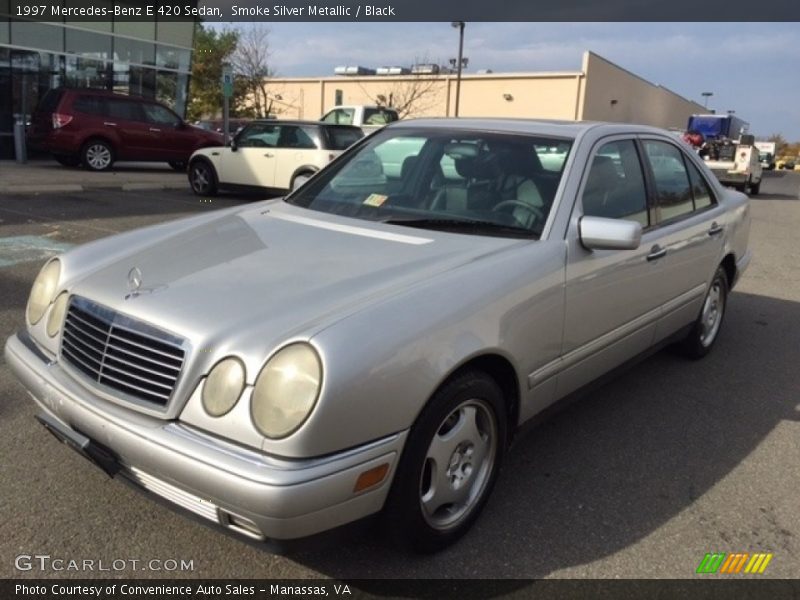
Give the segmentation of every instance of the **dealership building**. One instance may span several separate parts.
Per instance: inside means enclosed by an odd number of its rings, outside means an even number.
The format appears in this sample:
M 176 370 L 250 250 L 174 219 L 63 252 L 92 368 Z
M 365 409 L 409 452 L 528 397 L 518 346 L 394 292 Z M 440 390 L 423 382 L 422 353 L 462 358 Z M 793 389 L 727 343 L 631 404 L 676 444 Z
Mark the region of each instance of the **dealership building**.
M 608 121 L 647 124 L 665 128 L 685 128 L 689 115 L 707 111 L 699 104 L 638 76 L 592 52 L 584 52 L 581 70 L 568 72 L 502 73 L 483 72 L 463 75 L 460 86 L 458 115 L 464 117 L 494 117 Z M 280 118 L 297 118 L 316 119 L 337 105 L 385 103 L 400 107 L 414 97 L 408 117 L 445 117 L 455 115 L 457 79 L 456 74 L 430 71 L 440 71 L 433 64 L 421 69 L 352 67 L 336 69 L 350 74 L 311 78 L 275 78 L 270 86 L 274 99 L 274 110 Z
M 44 22 L 22 21 L 8 16 L 9 0 L 0 0 L 0 159 L 14 158 L 13 128 L 15 122 L 29 119 L 32 110 L 48 89 L 60 86 L 101 88 L 159 99 L 183 116 L 186 107 L 194 31 L 194 21 L 160 21 L 156 19 L 148 22 L 118 21 L 73 21 L 66 19 Z M 97 0 L 94 5 L 102 5 L 104 0 Z

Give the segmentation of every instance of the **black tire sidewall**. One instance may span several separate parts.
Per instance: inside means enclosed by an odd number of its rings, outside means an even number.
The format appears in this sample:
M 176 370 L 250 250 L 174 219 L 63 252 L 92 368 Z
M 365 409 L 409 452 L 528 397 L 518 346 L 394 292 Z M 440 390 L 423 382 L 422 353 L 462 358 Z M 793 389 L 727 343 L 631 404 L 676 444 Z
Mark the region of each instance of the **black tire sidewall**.
M 195 194 L 200 196 L 207 195 L 213 195 L 217 192 L 216 175 L 212 166 L 206 160 L 197 160 L 189 164 L 188 169 L 188 174 L 190 186 L 192 190 Z M 199 167 L 201 167 L 205 169 L 208 175 L 208 180 L 207 189 L 203 191 L 196 190 L 193 179 L 194 170 Z
M 507 442 L 507 420 L 505 403 L 501 389 L 491 377 L 479 371 L 469 371 L 456 376 L 441 386 L 422 411 L 410 432 L 396 472 L 384 512 L 384 519 L 390 535 L 399 546 L 419 552 L 435 552 L 453 543 L 466 533 L 480 514 L 492 491 L 501 466 Z M 423 516 L 420 504 L 420 481 L 427 451 L 434 436 L 444 419 L 460 404 L 471 399 L 483 400 L 494 413 L 497 429 L 497 445 L 492 472 L 479 500 L 462 522 L 448 531 L 440 531 L 430 526 Z
M 703 304 L 697 319 L 694 324 L 691 331 L 683 343 L 683 351 L 689 358 L 698 359 L 707 355 L 713 348 L 717 342 L 722 328 L 727 310 L 729 291 L 729 284 L 727 275 L 725 269 L 721 266 L 719 266 L 710 284 L 706 295 L 703 299 Z M 719 328 L 714 338 L 709 345 L 705 346 L 701 343 L 703 310 L 707 296 L 719 278 L 722 286 L 722 294 L 723 300 Z

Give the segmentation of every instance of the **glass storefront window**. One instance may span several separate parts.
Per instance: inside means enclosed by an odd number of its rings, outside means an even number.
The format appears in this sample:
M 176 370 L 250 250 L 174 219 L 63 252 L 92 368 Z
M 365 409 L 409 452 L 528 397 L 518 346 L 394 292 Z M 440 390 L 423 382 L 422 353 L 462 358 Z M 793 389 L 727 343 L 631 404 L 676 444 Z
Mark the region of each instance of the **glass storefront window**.
M 11 20 L 11 44 L 36 49 L 55 52 L 64 52 L 64 28 L 44 23 L 17 21 Z
M 114 57 L 115 61 L 128 62 L 143 65 L 155 65 L 155 44 L 151 42 L 140 41 L 119 37 L 114 38 Z
M 107 89 L 109 86 L 110 75 L 108 66 L 106 62 L 75 56 L 66 56 L 66 70 L 65 77 L 66 85 L 70 87 L 83 87 Z
M 79 54 L 85 58 L 105 61 L 111 57 L 111 44 L 112 40 L 111 36 L 99 33 L 77 29 L 65 28 L 65 45 L 67 53 Z
M 155 40 L 156 29 L 156 25 L 155 21 L 142 21 L 144 22 L 119 20 L 114 22 L 114 33 L 139 39 L 146 40 Z M 122 6 L 141 6 L 133 2 L 116 2 Z
M 191 54 L 190 50 L 169 46 L 159 44 L 157 48 L 157 53 L 156 62 L 157 66 L 169 69 L 188 71 L 190 67 L 190 60 Z
M 191 48 L 193 45 L 195 24 L 192 20 L 184 21 L 168 21 L 158 21 L 157 26 L 157 41 L 172 44 L 186 48 Z
M 156 90 L 156 99 L 166 105 L 174 109 L 177 92 L 178 80 L 177 73 L 163 71 L 159 71 L 156 80 L 157 85 Z

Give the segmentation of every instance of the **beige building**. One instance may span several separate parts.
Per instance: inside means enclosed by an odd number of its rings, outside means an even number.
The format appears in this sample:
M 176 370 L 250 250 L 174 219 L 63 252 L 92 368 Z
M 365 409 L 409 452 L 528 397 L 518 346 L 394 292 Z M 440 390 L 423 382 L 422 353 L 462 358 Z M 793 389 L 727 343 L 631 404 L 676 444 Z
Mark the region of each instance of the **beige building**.
M 705 112 L 702 105 L 684 98 L 664 87 L 652 83 L 587 50 L 584 54 L 581 71 L 569 72 L 463 74 L 461 83 L 459 115 L 465 117 L 509 117 L 607 121 L 641 123 L 667 128 L 684 128 L 690 114 Z M 317 119 L 336 105 L 337 97 L 342 105 L 390 103 L 401 109 L 414 96 L 408 107 L 407 117 L 454 116 L 457 77 L 453 74 L 442 75 L 356 76 L 336 76 L 309 78 L 275 78 L 269 87 L 274 100 L 273 107 L 279 118 Z

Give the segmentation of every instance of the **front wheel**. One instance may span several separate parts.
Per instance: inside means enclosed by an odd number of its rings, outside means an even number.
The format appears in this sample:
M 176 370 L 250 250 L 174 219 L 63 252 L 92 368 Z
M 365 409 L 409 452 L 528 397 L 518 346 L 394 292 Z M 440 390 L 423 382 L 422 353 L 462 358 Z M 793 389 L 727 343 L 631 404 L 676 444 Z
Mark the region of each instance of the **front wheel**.
M 450 380 L 433 396 L 412 428 L 396 474 L 384 514 L 391 536 L 401 545 L 420 552 L 433 552 L 452 544 L 467 532 L 479 515 L 493 488 L 503 457 L 507 436 L 506 410 L 502 392 L 494 380 L 482 372 L 468 371 Z
M 217 194 L 217 182 L 213 167 L 209 163 L 204 160 L 197 160 L 191 163 L 188 176 L 191 187 L 195 194 L 201 196 L 208 196 Z
M 725 312 L 729 287 L 728 279 L 724 269 L 721 265 L 717 270 L 707 292 L 700 314 L 688 335 L 681 344 L 681 348 L 684 354 L 690 358 L 697 359 L 702 358 L 710 352 L 718 336 Z

